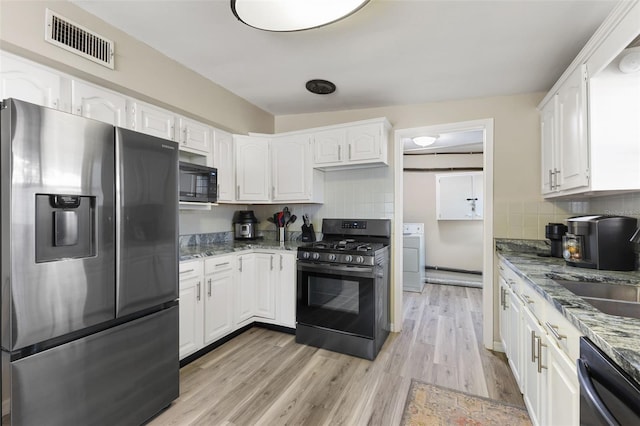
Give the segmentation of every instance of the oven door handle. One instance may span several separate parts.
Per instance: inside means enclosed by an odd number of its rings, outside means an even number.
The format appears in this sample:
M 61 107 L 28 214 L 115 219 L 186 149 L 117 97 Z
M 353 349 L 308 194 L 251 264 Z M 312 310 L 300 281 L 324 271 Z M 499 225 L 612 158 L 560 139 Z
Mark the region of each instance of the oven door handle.
M 361 276 L 365 275 L 369 277 L 373 275 L 374 267 L 349 266 L 345 266 L 332 264 L 323 264 L 309 263 L 298 261 L 297 264 L 297 269 L 300 271 L 318 271 L 326 273 L 333 272 L 343 272 L 349 275 L 357 275 Z
M 580 357 L 577 361 L 578 377 L 581 389 L 584 393 L 584 399 L 591 408 L 596 411 L 601 418 L 606 424 L 614 426 L 619 424 L 605 405 L 599 396 L 592 382 L 585 362 Z

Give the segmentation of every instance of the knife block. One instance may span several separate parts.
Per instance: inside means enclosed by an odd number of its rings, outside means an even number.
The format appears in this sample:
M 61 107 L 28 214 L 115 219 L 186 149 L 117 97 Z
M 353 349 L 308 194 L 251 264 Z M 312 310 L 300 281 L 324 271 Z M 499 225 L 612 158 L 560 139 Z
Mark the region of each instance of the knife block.
M 309 225 L 302 225 L 301 229 L 302 231 L 301 241 L 304 242 L 312 242 L 316 241 L 315 232 L 312 224 Z

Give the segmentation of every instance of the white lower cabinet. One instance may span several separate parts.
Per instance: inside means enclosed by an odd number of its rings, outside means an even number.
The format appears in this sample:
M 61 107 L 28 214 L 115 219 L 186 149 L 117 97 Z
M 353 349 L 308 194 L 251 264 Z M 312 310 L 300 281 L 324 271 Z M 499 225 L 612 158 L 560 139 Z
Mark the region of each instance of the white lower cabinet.
M 296 251 L 282 251 L 277 255 L 278 259 L 278 276 L 276 288 L 276 322 L 285 327 L 295 328 L 296 318 Z
M 179 268 L 179 356 L 181 359 L 188 355 L 195 352 L 203 346 L 203 315 L 202 284 L 204 279 L 203 272 L 203 265 L 201 260 L 194 260 L 180 263 Z
M 235 316 L 236 324 L 244 325 L 249 322 L 255 313 L 256 300 L 255 271 L 255 253 L 237 255 L 236 288 L 235 295 L 236 299 Z
M 204 264 L 205 275 L 203 296 L 205 301 L 204 306 L 204 345 L 211 343 L 232 332 L 234 327 L 233 314 L 234 299 L 233 295 L 234 289 L 234 271 L 235 259 L 234 255 L 206 258 Z
M 581 334 L 552 304 L 543 299 L 525 280 L 521 278 L 504 263 L 500 262 L 498 266 L 500 290 L 500 314 L 499 314 L 501 338 L 510 366 L 521 391 L 533 425 L 555 425 L 570 426 L 579 424 L 579 387 L 576 368 L 576 361 L 579 355 L 579 338 Z
M 179 304 L 180 329 L 179 350 L 180 359 L 192 354 L 206 346 L 255 321 L 283 326 L 290 328 L 295 328 L 296 282 L 296 252 L 280 250 L 266 251 L 257 249 L 243 252 L 210 257 L 180 263 Z
M 270 319 L 275 319 L 275 286 L 278 276 L 278 271 L 276 267 L 276 253 L 255 253 L 255 268 L 257 273 L 255 275 L 255 291 L 256 297 L 255 316 Z

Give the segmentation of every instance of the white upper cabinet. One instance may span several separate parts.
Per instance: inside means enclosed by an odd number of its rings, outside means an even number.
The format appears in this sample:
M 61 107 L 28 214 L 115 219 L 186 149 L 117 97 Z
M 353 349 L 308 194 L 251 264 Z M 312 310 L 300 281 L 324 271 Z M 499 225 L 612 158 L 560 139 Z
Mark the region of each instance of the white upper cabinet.
M 233 135 L 218 129 L 214 129 L 213 132 L 213 165 L 218 169 L 218 202 L 231 202 L 235 201 L 235 165 L 233 155 Z
M 483 220 L 483 172 L 471 172 L 469 173 L 460 173 L 440 174 L 436 175 L 436 210 L 438 220 Z
M 355 162 L 371 160 L 384 160 L 386 163 L 386 155 L 383 156 L 382 147 L 383 132 L 384 130 L 382 124 L 369 124 L 367 125 L 360 125 L 347 128 L 348 158 L 349 162 Z
M 139 101 L 130 101 L 129 115 L 131 120 L 130 127 L 135 130 L 146 134 L 170 140 L 175 140 L 175 125 L 176 117 L 174 113 Z
M 310 146 L 310 136 L 306 135 L 293 135 L 273 138 L 271 141 L 271 152 L 272 160 L 271 164 L 272 176 L 272 201 L 285 201 L 304 200 L 309 198 L 312 169 L 311 163 Z
M 347 146 L 346 139 L 346 133 L 345 129 L 338 129 L 334 130 L 328 130 L 315 132 L 313 136 L 314 140 L 314 163 L 316 167 L 320 166 L 341 165 L 346 159 Z
M 72 104 L 72 113 L 121 127 L 127 127 L 126 112 L 127 98 L 119 94 L 85 82 L 74 80 L 71 82 Z
M 260 137 L 234 135 L 236 170 L 236 200 L 250 202 L 268 202 L 270 199 L 270 170 L 269 139 Z
M 313 153 L 314 167 L 324 170 L 379 166 L 388 164 L 388 135 L 390 128 L 389 122 L 384 118 L 375 119 L 316 129 L 313 130 Z
M 272 138 L 271 142 L 272 202 L 322 202 L 324 191 L 324 175 L 323 171 L 312 169 L 311 134 L 300 134 Z
M 640 2 L 620 2 L 543 100 L 539 106 L 541 123 L 541 182 L 542 194 L 546 197 L 577 195 L 602 195 L 624 191 L 640 191 L 640 76 L 639 72 L 627 73 L 620 69 L 620 61 L 636 47 L 629 47 L 630 43 L 638 36 L 640 16 Z
M 540 113 L 541 117 L 541 159 L 542 193 L 547 194 L 556 190 L 557 186 L 557 178 L 558 164 L 555 163 L 559 157 L 557 135 L 558 131 L 557 118 L 557 108 L 558 96 L 554 95 L 546 105 L 542 109 Z
M 183 117 L 179 117 L 179 131 L 177 139 L 180 144 L 180 149 L 187 151 L 191 151 L 205 155 L 210 156 L 212 149 L 212 128 L 202 123 Z
M 556 173 L 557 175 L 555 179 L 559 190 L 565 190 L 587 186 L 589 182 L 588 165 L 587 113 L 586 94 L 586 85 L 587 81 L 586 66 L 582 65 L 575 70 L 567 79 L 558 91 L 558 141 L 560 153 L 559 167 Z
M 35 104 L 52 108 L 60 109 L 61 78 L 59 74 L 50 71 L 46 68 L 34 63 L 3 52 L 0 55 L 0 99 L 15 98 Z

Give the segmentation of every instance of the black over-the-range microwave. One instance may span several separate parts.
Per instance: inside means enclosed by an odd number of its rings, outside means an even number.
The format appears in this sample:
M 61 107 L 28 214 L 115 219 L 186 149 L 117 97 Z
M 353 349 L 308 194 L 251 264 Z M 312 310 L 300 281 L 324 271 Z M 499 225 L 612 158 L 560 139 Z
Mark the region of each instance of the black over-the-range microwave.
M 192 202 L 217 203 L 218 184 L 217 179 L 217 169 L 196 164 L 184 162 L 179 162 L 179 200 L 183 202 Z

